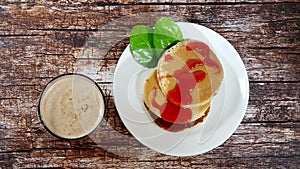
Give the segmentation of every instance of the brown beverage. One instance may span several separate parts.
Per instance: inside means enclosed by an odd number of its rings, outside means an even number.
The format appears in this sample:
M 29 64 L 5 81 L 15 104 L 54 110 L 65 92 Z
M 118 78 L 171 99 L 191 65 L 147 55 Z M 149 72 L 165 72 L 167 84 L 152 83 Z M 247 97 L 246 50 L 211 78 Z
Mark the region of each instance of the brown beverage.
M 72 139 L 80 138 L 85 136 L 92 132 L 99 124 L 101 122 L 105 109 L 105 105 L 102 91 L 96 83 L 87 77 L 79 74 L 66 74 L 58 77 L 51 81 L 46 87 L 41 95 L 39 103 L 39 109 L 40 117 L 47 129 L 55 135 L 61 137 L 61 138 Z

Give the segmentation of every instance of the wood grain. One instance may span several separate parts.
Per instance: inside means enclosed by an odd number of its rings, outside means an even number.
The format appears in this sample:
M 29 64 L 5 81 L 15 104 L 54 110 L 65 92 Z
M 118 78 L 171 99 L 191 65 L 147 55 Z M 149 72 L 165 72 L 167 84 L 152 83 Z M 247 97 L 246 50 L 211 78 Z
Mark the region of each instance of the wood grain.
M 88 1 L 35 1 L 27 0 L 20 2 L 10 0 L 0 3 L 0 161 L 0 168 L 150 168 L 298 168 L 300 164 L 300 107 L 299 103 L 300 79 L 300 1 L 255 1 L 247 2 L 242 0 L 234 1 L 179 1 L 138 1 L 134 0 L 122 1 L 106 1 L 102 0 Z M 135 24 L 146 24 L 151 25 L 162 16 L 170 16 L 179 21 L 187 21 L 200 24 L 210 28 L 221 34 L 236 48 L 244 63 L 249 77 L 250 85 L 250 93 L 249 104 L 244 119 L 234 134 L 223 144 L 209 152 L 194 157 L 178 157 L 166 156 L 151 150 L 137 141 L 124 126 L 115 108 L 112 88 L 112 84 L 115 67 L 122 52 L 129 43 L 129 31 Z M 78 140 L 62 140 L 51 135 L 38 121 L 37 108 L 38 97 L 45 86 L 51 79 L 58 75 L 73 72 L 84 73 L 94 79 L 104 91 L 107 107 L 104 119 L 99 128 L 88 137 Z
M 27 5 L 34 6 L 32 5 L 51 6 L 73 7 L 84 6 L 92 6 L 113 5 L 124 5 L 124 4 L 128 5 L 149 4 L 153 5 L 164 4 L 245 4 L 262 3 L 287 2 L 300 2 L 297 0 L 253 0 L 249 1 L 243 0 L 193 0 L 157 0 L 159 1 L 151 0 L 92 0 L 88 1 L 72 0 L 64 1 L 66 0 L 56 0 L 42 1 L 24 0 L 20 1 L 12 0 L 7 0 L 3 2 L 0 2 L 0 5 L 11 5 L 9 4 L 18 5 Z

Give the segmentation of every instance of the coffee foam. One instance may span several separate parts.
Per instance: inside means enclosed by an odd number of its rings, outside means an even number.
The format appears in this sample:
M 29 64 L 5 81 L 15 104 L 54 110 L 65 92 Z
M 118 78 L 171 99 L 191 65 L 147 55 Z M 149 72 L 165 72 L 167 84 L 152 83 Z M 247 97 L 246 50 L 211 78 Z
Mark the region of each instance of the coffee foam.
M 69 139 L 73 139 L 82 137 L 87 135 L 93 131 L 98 125 L 102 119 L 104 113 L 105 107 L 103 96 L 100 90 L 96 84 L 91 80 L 83 76 L 74 74 L 62 76 L 54 80 L 48 84 L 40 98 L 39 109 L 41 118 L 46 127 L 54 134 L 60 137 Z

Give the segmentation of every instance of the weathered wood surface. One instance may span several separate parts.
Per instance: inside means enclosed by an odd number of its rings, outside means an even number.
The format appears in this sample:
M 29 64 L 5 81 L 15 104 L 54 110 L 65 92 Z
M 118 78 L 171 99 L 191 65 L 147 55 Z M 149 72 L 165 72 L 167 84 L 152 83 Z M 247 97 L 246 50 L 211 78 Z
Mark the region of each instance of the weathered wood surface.
M 80 0 L 50 0 L 46 1 L 26 0 L 19 1 L 13 0 L 7 0 L 3 2 L 1 0 L 0 4 L 5 5 L 15 4 L 20 5 L 24 4 L 27 5 L 39 5 L 48 6 L 48 5 L 52 6 L 53 5 L 58 6 L 77 7 L 83 5 L 95 6 L 108 5 L 122 5 L 127 4 L 125 5 L 131 4 L 129 5 L 148 4 L 200 4 L 232 4 L 241 3 L 245 4 L 262 3 L 286 2 L 300 2 L 297 0 L 253 0 L 249 1 L 245 0 L 157 0 L 159 1 L 151 0 L 92 0 L 88 1 Z
M 253 1 L 249 2 L 239 1 L 226 1 L 222 2 L 204 1 L 198 4 L 194 1 L 185 2 L 181 1 L 144 1 L 145 5 L 137 1 L 77 1 L 71 4 L 64 1 L 45 1 L 37 2 L 29 0 L 18 3 L 8 0 L 0 3 L 0 157 L 0 168 L 45 168 L 49 167 L 68 168 L 206 168 L 298 168 L 300 164 L 300 104 L 300 2 L 293 2 Z M 250 98 L 248 107 L 242 123 L 234 134 L 222 145 L 213 150 L 201 155 L 190 157 L 176 157 L 166 156 L 155 152 L 142 145 L 134 139 L 121 122 L 114 105 L 112 89 L 112 81 L 115 67 L 122 52 L 129 42 L 128 35 L 131 27 L 137 23 L 152 24 L 161 16 L 171 16 L 180 21 L 188 21 L 204 25 L 218 32 L 230 41 L 238 51 L 246 67 L 250 83 Z M 83 139 L 70 141 L 58 139 L 50 134 L 39 124 L 35 125 L 32 120 L 37 120 L 37 103 L 39 95 L 49 80 L 58 75 L 70 72 L 78 72 L 87 74 L 95 80 L 104 90 L 108 107 L 104 119 L 99 128 L 89 137 Z

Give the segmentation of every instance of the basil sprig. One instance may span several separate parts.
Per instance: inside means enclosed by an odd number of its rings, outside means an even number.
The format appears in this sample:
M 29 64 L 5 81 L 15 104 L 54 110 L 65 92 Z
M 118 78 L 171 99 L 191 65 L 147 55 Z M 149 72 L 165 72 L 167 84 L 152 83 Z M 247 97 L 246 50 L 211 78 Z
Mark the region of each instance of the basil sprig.
M 181 31 L 179 27 L 172 19 L 167 17 L 163 17 L 157 21 L 154 28 L 148 26 L 142 25 L 138 25 L 133 28 L 130 33 L 130 50 L 132 55 L 136 62 L 145 67 L 150 68 L 156 67 L 159 59 L 164 51 L 173 45 L 183 40 L 183 36 Z

